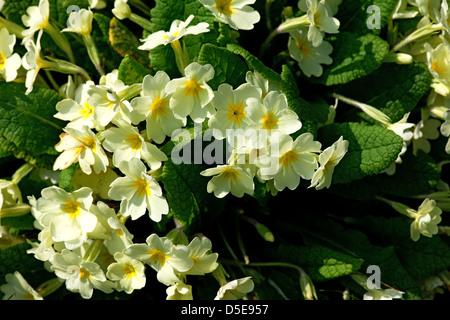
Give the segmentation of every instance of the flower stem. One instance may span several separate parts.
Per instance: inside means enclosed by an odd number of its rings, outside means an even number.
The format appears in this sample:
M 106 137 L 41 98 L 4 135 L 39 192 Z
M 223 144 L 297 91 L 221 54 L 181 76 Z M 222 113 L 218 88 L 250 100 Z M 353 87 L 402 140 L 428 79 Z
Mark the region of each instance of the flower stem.
M 95 43 L 91 35 L 92 34 L 84 34 L 83 37 L 84 42 L 87 49 L 88 54 L 97 71 L 98 71 L 100 75 L 104 75 L 104 72 L 102 66 L 101 68 L 101 63 L 97 48 Z
M 90 262 L 95 261 L 98 256 L 103 245 L 103 239 L 97 239 L 95 240 L 94 240 L 87 250 L 83 258 L 83 261 L 88 262 Z

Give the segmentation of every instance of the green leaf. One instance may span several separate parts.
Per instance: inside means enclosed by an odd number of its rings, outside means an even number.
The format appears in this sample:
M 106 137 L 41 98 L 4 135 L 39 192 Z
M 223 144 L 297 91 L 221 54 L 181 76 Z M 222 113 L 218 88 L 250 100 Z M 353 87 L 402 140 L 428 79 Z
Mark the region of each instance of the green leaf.
M 392 13 L 396 7 L 398 2 L 397 0 L 346 0 L 341 3 L 336 17 L 341 22 L 340 31 L 349 31 L 361 33 L 376 32 L 385 27 Z M 380 14 L 379 19 L 380 25 L 380 29 L 375 29 L 371 30 L 368 25 L 375 16 L 372 11 L 367 12 L 367 9 L 373 5 L 380 9 Z
M 282 245 L 276 250 L 281 254 L 281 258 L 287 259 L 286 261 L 293 263 L 305 269 L 306 273 L 315 281 L 325 281 L 351 274 L 358 271 L 363 263 L 363 260 L 321 245 L 316 244 L 304 247 L 289 245 Z
M 6 274 L 10 273 L 14 273 L 16 271 L 20 272 L 27 280 L 32 280 L 34 273 L 40 271 L 44 270 L 44 266 L 42 262 L 36 259 L 35 259 L 33 255 L 27 254 L 26 250 L 30 249 L 31 245 L 26 242 L 22 243 L 0 251 L 0 285 L 5 284 L 5 278 Z
M 391 218 L 369 216 L 357 221 L 357 225 L 362 228 L 366 233 L 377 237 L 383 245 L 392 245 L 396 247 L 396 251 L 403 265 L 413 278 L 419 280 L 436 274 L 450 268 L 450 247 L 437 235 L 430 238 L 422 236 L 417 242 L 411 241 L 409 223 L 404 219 L 399 217 Z
M 211 44 L 204 44 L 199 54 L 198 61 L 201 65 L 211 64 L 215 71 L 214 78 L 209 81 L 208 83 L 213 90 L 217 90 L 218 86 L 223 83 L 227 83 L 235 88 L 245 82 L 245 76 L 248 70 L 247 66 L 243 60 L 240 57 L 224 48 L 218 47 Z
M 216 203 L 217 199 L 212 195 L 207 193 L 206 188 L 209 178 L 201 176 L 199 173 L 205 169 L 202 165 L 196 164 L 175 164 L 170 158 L 164 165 L 161 180 L 167 193 L 167 199 L 171 213 L 185 228 L 184 230 L 188 233 L 198 227 L 201 217 L 201 213 L 209 212 L 209 207 L 212 203 Z M 218 206 L 213 209 L 217 210 Z
M 150 71 L 145 68 L 144 66 L 137 62 L 134 58 L 129 55 L 126 55 L 120 64 L 118 70 L 118 79 L 122 81 L 127 85 L 132 85 L 137 83 L 141 83 L 146 75 L 150 74 Z
M 59 177 L 59 181 L 58 183 L 59 187 L 67 191 L 67 192 L 71 192 L 75 189 L 74 188 L 72 184 L 72 180 L 74 176 L 79 165 L 77 164 L 72 164 L 71 166 L 63 170 L 61 170 Z
M 282 79 L 278 73 L 271 69 L 265 66 L 263 62 L 262 62 L 248 51 L 240 46 L 235 44 L 228 44 L 227 47 L 228 50 L 243 57 L 251 69 L 259 73 L 266 79 L 270 81 L 281 84 Z
M 55 105 L 62 99 L 55 91 L 43 88 L 37 87 L 28 95 L 25 95 L 25 85 L 18 83 L 4 83 L 0 82 L 0 145 L 7 151 L 11 151 L 17 156 L 23 158 L 31 158 L 28 160 L 44 165 L 49 166 L 54 156 L 58 154 L 54 148 L 55 144 L 59 142 L 59 136 L 62 132 L 63 122 L 53 117 L 56 112 Z
M 310 102 L 304 99 L 300 96 L 300 91 L 298 85 L 294 76 L 288 66 L 283 65 L 281 76 L 282 82 L 282 92 L 286 95 L 289 107 L 296 112 L 299 117 L 302 121 L 309 121 L 317 123 L 325 123 L 328 119 L 329 110 L 329 106 L 323 99 L 319 97 L 315 97 L 315 100 Z
M 137 37 L 121 22 L 117 18 L 113 17 L 110 22 L 109 35 L 109 40 L 113 49 L 123 57 L 129 55 L 143 65 L 148 65 L 149 61 L 148 52 L 137 48 L 142 44 Z
M 401 120 L 404 115 L 414 109 L 422 97 L 429 92 L 431 83 L 431 76 L 427 67 L 422 63 L 417 62 L 407 65 L 385 64 L 380 68 L 371 74 L 371 76 L 356 80 L 339 88 L 339 92 L 343 95 L 377 108 L 390 117 L 393 123 Z
M 380 67 L 384 58 L 389 53 L 389 44 L 379 37 L 373 34 L 368 34 L 360 35 L 350 32 L 341 32 L 335 37 L 328 39 L 333 46 L 333 52 L 331 56 L 333 60 L 332 64 L 324 68 L 323 75 L 313 82 L 319 82 L 328 86 L 347 83 L 351 81 L 368 75 Z
M 121 62 L 122 58 L 113 48 L 109 40 L 109 36 L 110 24 L 111 20 L 108 16 L 95 12 L 94 15 L 92 33 L 92 37 L 96 45 L 101 59 L 107 69 L 112 70 L 116 69 Z M 91 66 L 93 64 L 90 62 Z M 104 71 L 107 72 L 107 70 Z
M 350 255 L 358 259 L 362 259 L 364 263 L 359 271 L 365 275 L 367 266 L 374 265 L 380 267 L 381 275 L 381 282 L 404 292 L 405 292 L 404 298 L 409 299 L 421 299 L 421 291 L 414 279 L 403 265 L 394 246 L 384 246 L 373 243 L 365 234 L 358 230 L 349 227 L 345 227 L 335 222 L 328 219 L 315 218 L 314 221 L 307 219 L 303 222 L 308 226 L 308 235 L 305 242 L 309 245 L 320 244 L 332 248 Z M 327 235 L 325 237 L 320 235 Z
M 389 167 L 396 159 L 402 148 L 403 143 L 403 139 L 391 131 L 377 125 L 372 126 L 358 123 L 335 123 L 323 127 L 319 129 L 319 140 L 325 145 L 329 145 L 338 140 L 341 136 L 349 142 L 348 152 L 336 167 L 333 174 L 333 183 L 347 183 L 361 179 L 365 176 L 379 174 Z
M 429 193 L 432 188 L 434 188 L 441 177 L 441 173 L 437 164 L 430 156 L 420 151 L 415 157 L 412 153 L 407 153 L 402 156 L 402 164 L 396 164 L 396 170 L 394 175 L 390 176 L 386 175 L 378 176 L 373 182 L 378 186 L 379 190 L 385 194 L 407 197 Z

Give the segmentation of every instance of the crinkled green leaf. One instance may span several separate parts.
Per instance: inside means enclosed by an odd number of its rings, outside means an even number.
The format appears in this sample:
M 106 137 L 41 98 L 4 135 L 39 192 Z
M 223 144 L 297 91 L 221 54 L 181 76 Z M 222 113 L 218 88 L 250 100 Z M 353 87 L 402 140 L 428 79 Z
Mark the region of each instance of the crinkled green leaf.
M 364 262 L 359 272 L 366 274 L 367 266 L 374 265 L 380 267 L 381 277 L 381 282 L 401 291 L 405 292 L 404 299 L 421 299 L 421 291 L 414 279 L 402 263 L 394 246 L 383 246 L 373 242 L 372 239 L 360 231 L 349 227 L 345 227 L 333 221 L 317 218 L 314 222 L 310 220 L 305 221 L 308 226 L 308 236 L 306 240 L 307 245 L 320 244 L 348 254 L 358 259 L 362 259 Z M 320 236 L 325 234 L 326 237 Z
M 385 245 L 390 245 L 395 246 L 397 254 L 403 265 L 413 278 L 419 280 L 439 273 L 450 268 L 450 248 L 437 234 L 431 238 L 422 236 L 416 243 L 410 238 L 410 223 L 412 222 L 399 217 L 391 218 L 369 216 L 358 220 L 357 225 L 369 235 L 376 237 Z
M 331 65 L 324 67 L 323 75 L 318 80 L 312 79 L 328 86 L 347 83 L 351 81 L 368 75 L 380 67 L 384 58 L 389 53 L 389 44 L 381 38 L 371 33 L 361 35 L 351 32 L 340 32 L 337 36 L 328 39 L 333 46 L 333 51 L 331 55 L 333 62 Z
M 147 75 L 151 72 L 138 62 L 130 55 L 126 55 L 120 64 L 118 70 L 118 76 L 119 80 L 123 81 L 127 85 L 132 85 L 137 83 L 141 83 L 146 75 Z
M 333 183 L 347 183 L 361 179 L 365 176 L 379 174 L 389 167 L 396 159 L 402 148 L 403 143 L 403 139 L 391 131 L 377 125 L 372 126 L 358 123 L 336 123 L 319 128 L 319 140 L 326 146 L 338 140 L 341 136 L 349 142 L 348 152 L 335 168 L 333 175 Z
M 228 44 L 227 49 L 236 54 L 242 56 L 253 71 L 260 73 L 264 78 L 270 81 L 281 84 L 281 78 L 279 74 L 273 70 L 265 66 L 263 62 L 262 62 L 248 51 L 242 47 L 238 45 L 234 44 Z
M 328 119 L 329 110 L 329 106 L 321 97 L 316 97 L 316 101 L 308 101 L 302 98 L 298 85 L 294 76 L 287 65 L 283 65 L 283 70 L 281 74 L 282 83 L 282 92 L 286 95 L 289 107 L 296 112 L 299 117 L 302 121 L 309 121 L 317 123 L 325 123 Z
M 143 51 L 137 48 L 142 44 L 139 40 L 124 24 L 114 17 L 110 20 L 109 39 L 111 45 L 117 53 L 124 57 L 128 54 L 140 63 L 147 66 L 149 62 L 148 53 L 147 51 Z
M 105 66 L 108 72 L 113 70 L 117 68 L 120 63 L 122 58 L 113 48 L 109 40 L 109 32 L 110 28 L 111 18 L 107 16 L 97 12 L 95 12 L 94 15 L 92 33 L 92 38 L 93 38 L 97 48 L 102 62 Z M 91 65 L 93 63 L 89 61 Z
M 164 165 L 161 180 L 167 193 L 167 199 L 171 213 L 178 221 L 184 225 L 186 231 L 189 232 L 197 228 L 201 218 L 201 214 L 210 211 L 209 205 L 214 202 L 219 201 L 212 195 L 207 193 L 206 188 L 209 178 L 201 176 L 199 173 L 205 169 L 202 165 L 196 164 L 174 164 L 170 158 Z M 218 207 L 212 208 L 217 211 Z
M 235 88 L 245 82 L 245 76 L 248 70 L 247 66 L 243 60 L 237 55 L 223 48 L 210 44 L 204 44 L 199 54 L 198 61 L 201 65 L 211 64 L 215 71 L 214 78 L 209 81 L 208 83 L 213 90 L 217 90 L 218 86 L 223 83 L 227 83 L 231 85 Z
M 288 245 L 281 245 L 276 251 L 282 255 L 278 258 L 288 259 L 286 261 L 293 263 L 305 269 L 306 273 L 315 281 L 325 281 L 351 274 L 358 271 L 363 263 L 362 259 L 355 258 L 349 255 L 321 245 L 314 245 L 303 247 Z
M 431 76 L 427 67 L 422 63 L 417 62 L 407 65 L 385 64 L 368 77 L 356 80 L 339 88 L 339 93 L 377 108 L 389 116 L 393 123 L 397 122 L 407 113 L 413 110 L 424 95 L 429 92 L 431 83 Z
M 35 259 L 33 255 L 27 254 L 26 250 L 31 248 L 30 244 L 23 242 L 23 243 L 16 245 L 0 251 L 0 285 L 5 284 L 5 278 L 6 274 L 10 273 L 14 273 L 16 271 L 20 272 L 27 280 L 33 280 L 28 277 L 33 276 L 33 273 L 38 272 L 44 270 L 44 266 L 42 262 L 36 259 Z M 3 292 L 1 292 L 1 297 L 3 297 Z
M 396 164 L 395 174 L 391 176 L 385 175 L 376 177 L 375 182 L 381 192 L 391 195 L 407 197 L 415 195 L 425 194 L 434 188 L 441 177 L 441 173 L 437 164 L 431 157 L 421 151 L 415 156 L 409 152 L 402 157 L 402 164 Z
M 378 32 L 385 27 L 399 0 L 345 0 L 338 6 L 339 10 L 335 17 L 341 21 L 340 31 L 348 31 L 360 33 Z M 376 17 L 377 12 L 373 11 L 366 12 L 370 6 L 377 6 L 375 8 L 380 9 L 379 14 L 380 29 L 371 29 L 367 25 L 371 26 L 371 22 L 377 21 L 372 19 Z
M 0 142 L 2 147 L 7 151 L 11 151 L 17 156 L 23 158 L 29 157 L 33 158 L 35 162 L 40 163 L 44 160 L 49 160 L 48 156 L 53 157 L 58 154 L 54 148 L 55 144 L 59 142 L 59 136 L 64 125 L 62 121 L 54 118 L 56 103 L 62 99 L 55 91 L 43 88 L 37 87 L 28 95 L 25 95 L 25 85 L 18 83 L 4 83 L 0 82 Z

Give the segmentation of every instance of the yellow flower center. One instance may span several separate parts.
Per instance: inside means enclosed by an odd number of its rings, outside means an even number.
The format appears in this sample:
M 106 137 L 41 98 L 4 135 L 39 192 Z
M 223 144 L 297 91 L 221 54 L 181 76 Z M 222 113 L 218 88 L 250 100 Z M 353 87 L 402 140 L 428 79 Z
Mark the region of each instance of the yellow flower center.
M 159 263 L 163 267 L 168 257 L 164 252 L 158 249 L 153 249 L 155 250 L 151 250 L 149 253 L 151 256 L 150 260 L 154 263 Z
M 197 98 L 199 98 L 199 93 L 202 89 L 198 81 L 194 78 L 185 82 L 185 96 L 191 96 L 191 95 Z
M 443 70 L 438 61 L 436 61 L 432 63 L 431 69 L 435 71 L 439 74 L 440 74 L 444 71 Z
M 225 15 L 229 15 L 233 14 L 233 11 L 231 7 L 233 1 L 231 0 L 217 0 L 215 6 L 216 10 L 221 13 Z
M 228 115 L 227 119 L 230 120 L 234 121 L 237 125 L 240 125 L 242 121 L 242 119 L 246 117 L 245 110 L 244 112 L 244 107 L 242 103 L 238 103 L 240 104 L 230 105 L 228 111 Z
M 83 279 L 87 278 L 92 279 L 91 275 L 90 274 L 86 269 L 82 268 L 80 268 L 79 278 L 82 279 Z
M 23 297 L 24 300 L 35 300 L 33 295 L 30 293 L 26 293 Z
M 6 63 L 6 57 L 3 52 L 0 52 L 0 69 L 1 71 L 4 67 Z
M 226 179 L 231 179 L 236 181 L 237 180 L 239 176 L 239 172 L 234 168 L 230 167 L 226 167 L 221 170 L 222 172 L 222 176 Z
M 142 146 L 142 141 L 139 135 L 135 134 L 133 134 L 129 136 L 125 139 L 126 142 L 130 144 L 133 151 L 140 150 Z
M 125 275 L 127 279 L 138 276 L 135 268 L 133 265 L 127 263 L 122 270 L 122 271 Z
M 304 40 L 297 40 L 297 46 L 300 52 L 303 56 L 308 56 L 312 51 L 310 47 L 307 39 L 302 39 Z
M 277 125 L 279 121 L 278 120 L 273 113 L 272 111 L 271 113 L 270 113 L 263 117 L 262 122 L 263 129 L 270 130 L 274 129 Z
M 154 118 L 158 117 L 158 116 L 167 114 L 167 108 L 169 101 L 166 99 L 160 98 L 158 95 L 158 97 L 154 99 L 150 107 L 150 109 Z
M 71 200 L 67 200 L 65 204 L 63 205 L 62 206 L 62 211 L 68 214 L 69 214 L 70 219 L 74 219 L 79 216 L 79 215 L 81 211 L 81 207 L 79 203 L 75 201 Z
M 138 195 L 142 197 L 143 196 L 147 195 L 149 196 L 151 195 L 150 186 L 148 181 L 144 179 L 140 179 L 136 181 L 135 181 L 133 185 L 137 190 Z
M 87 148 L 90 148 L 95 154 L 97 151 L 97 143 L 94 138 L 90 137 L 86 138 L 85 137 L 84 141 L 83 141 Z
M 94 108 L 86 101 L 83 106 L 82 110 L 80 112 L 81 116 L 82 114 L 83 119 L 87 119 L 93 116 L 94 110 Z
M 293 150 L 292 150 L 285 152 L 279 159 L 279 163 L 285 167 L 291 166 L 289 165 L 293 162 L 294 162 L 298 161 L 297 152 Z

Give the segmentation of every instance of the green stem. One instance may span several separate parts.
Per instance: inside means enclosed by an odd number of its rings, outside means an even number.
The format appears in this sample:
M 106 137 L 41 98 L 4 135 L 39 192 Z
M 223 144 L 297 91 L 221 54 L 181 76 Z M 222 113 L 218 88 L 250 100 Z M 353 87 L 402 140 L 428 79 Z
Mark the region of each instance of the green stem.
M 16 185 L 27 175 L 35 168 L 34 166 L 28 163 L 26 163 L 23 165 L 18 169 L 16 171 L 13 175 L 12 178 L 12 182 L 16 184 Z
M 137 24 L 147 31 L 151 32 L 152 28 L 150 21 L 136 14 L 132 13 L 131 14 L 129 18 L 131 21 Z
M 36 290 L 42 297 L 46 297 L 60 288 L 64 282 L 59 278 L 53 278 L 41 284 Z
M 51 23 L 48 23 L 45 29 L 60 49 L 62 49 L 67 55 L 68 56 L 71 63 L 75 63 L 75 59 L 69 42 L 64 34 L 60 32 L 60 30 Z
M 83 37 L 84 42 L 87 49 L 88 54 L 97 71 L 98 71 L 100 75 L 104 75 L 105 74 L 101 65 L 100 56 L 99 58 L 98 50 L 94 41 L 91 35 L 92 34 L 84 34 Z
M 95 240 L 94 240 L 87 250 L 83 258 L 83 261 L 88 262 L 90 262 L 95 261 L 98 256 L 103 245 L 103 239 L 97 239 Z
M 54 79 L 50 71 L 46 69 L 47 70 L 44 70 L 48 79 L 53 87 L 58 93 L 60 88 L 59 86 L 55 80 Z
M 399 50 L 406 45 L 412 42 L 432 35 L 444 29 L 443 25 L 441 24 L 430 24 L 428 25 L 420 28 L 416 30 L 409 35 L 392 48 L 390 52 L 395 52 Z
M 4 208 L 0 209 L 0 218 L 15 217 L 21 216 L 25 215 L 29 213 L 31 209 L 31 206 L 27 204 L 19 204 L 15 206 L 8 208 Z
M 249 259 L 248 255 L 246 253 L 245 247 L 241 236 L 239 222 L 239 217 L 236 215 L 235 219 L 236 231 L 237 242 L 242 255 L 246 265 L 247 264 L 250 262 Z

